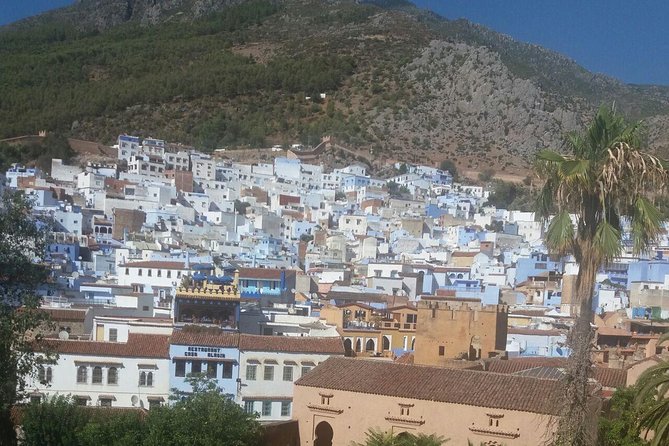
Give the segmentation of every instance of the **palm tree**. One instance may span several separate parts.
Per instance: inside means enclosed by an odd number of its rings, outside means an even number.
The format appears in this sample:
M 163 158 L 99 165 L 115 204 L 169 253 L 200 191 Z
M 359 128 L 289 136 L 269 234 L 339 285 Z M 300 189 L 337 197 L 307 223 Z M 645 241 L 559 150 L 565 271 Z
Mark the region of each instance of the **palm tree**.
M 366 440 L 362 443 L 353 443 L 352 446 L 440 446 L 449 440 L 434 434 L 429 435 L 421 433 L 417 434 L 412 434 L 407 432 L 403 432 L 396 435 L 391 432 L 385 432 L 381 430 L 373 429 L 369 429 L 366 433 Z
M 653 432 L 653 437 L 651 442 L 651 446 L 669 445 L 669 361 L 663 361 L 647 370 L 639 377 L 639 390 L 635 400 L 637 407 L 644 405 L 639 421 L 639 426 L 646 431 L 646 438 L 649 432 Z M 665 333 L 658 340 L 658 346 L 664 342 L 669 341 L 669 333 Z M 646 403 L 650 397 L 654 401 L 649 405 Z
M 630 125 L 612 108 L 601 107 L 584 133 L 571 133 L 566 140 L 570 154 L 562 154 L 548 150 L 537 153 L 537 171 L 545 182 L 538 199 L 538 215 L 546 220 L 553 213 L 545 239 L 550 251 L 557 254 L 572 254 L 579 266 L 572 306 L 578 317 L 568 338 L 571 355 L 565 373 L 565 402 L 555 435 L 554 444 L 584 445 L 593 443 L 591 436 L 593 432 L 588 414 L 588 379 L 591 367 L 592 322 L 594 313 L 592 307 L 593 290 L 596 274 L 601 265 L 619 255 L 626 240 L 624 225 L 629 222 L 629 233 L 635 253 L 642 252 L 662 229 L 663 216 L 650 200 L 660 191 L 664 189 L 667 176 L 666 164 L 663 160 L 639 150 L 641 140 L 639 123 Z

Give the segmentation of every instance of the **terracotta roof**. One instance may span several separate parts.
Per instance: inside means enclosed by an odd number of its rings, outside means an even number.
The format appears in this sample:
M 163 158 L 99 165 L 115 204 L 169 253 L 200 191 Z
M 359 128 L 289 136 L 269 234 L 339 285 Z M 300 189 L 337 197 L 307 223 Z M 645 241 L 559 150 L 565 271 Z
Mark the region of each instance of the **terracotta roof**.
M 436 401 L 464 405 L 547 414 L 556 414 L 559 408 L 551 403 L 560 399 L 562 395 L 561 385 L 559 381 L 458 369 L 400 364 L 370 360 L 331 357 L 297 381 L 295 385 L 422 400 Z
M 632 333 L 629 331 L 624 329 L 608 327 L 598 327 L 597 332 L 598 336 L 612 336 L 627 337 L 631 337 Z
M 240 334 L 239 349 L 243 351 L 259 351 L 282 352 L 316 353 L 331 354 L 344 354 L 343 340 L 339 337 L 306 337 L 284 336 L 267 336 Z
M 595 367 L 593 370 L 593 378 L 600 383 L 603 387 L 616 388 L 626 387 L 627 375 L 627 371 L 624 369 L 620 369 L 600 367 Z
M 120 357 L 157 358 L 169 358 L 169 336 L 161 335 L 135 334 L 132 333 L 128 335 L 128 342 L 124 343 L 118 342 L 67 340 L 48 340 L 44 342 L 46 348 L 60 354 L 73 354 L 97 356 Z
M 552 373 L 547 369 L 557 369 L 564 368 L 567 363 L 567 358 L 534 357 L 529 358 L 516 358 L 507 360 L 493 359 L 485 361 L 487 371 L 495 373 L 510 374 L 521 374 L 537 376 L 542 376 L 548 378 Z M 602 386 L 613 388 L 624 387 L 626 383 L 627 373 L 625 369 L 615 369 L 596 366 L 592 368 L 592 378 L 599 382 Z M 556 372 L 553 379 L 558 379 L 560 375 Z
M 171 344 L 180 345 L 206 346 L 225 347 L 230 347 L 237 348 L 239 344 L 239 334 L 226 332 L 214 333 L 203 331 L 190 331 L 185 329 L 183 330 L 175 330 L 171 339 Z
M 470 252 L 456 251 L 452 253 L 452 257 L 474 257 L 479 254 L 480 254 L 480 251 L 472 252 Z
M 84 322 L 86 314 L 86 310 L 74 309 L 61 309 L 43 308 L 42 310 L 49 314 L 51 319 L 54 321 L 69 321 Z

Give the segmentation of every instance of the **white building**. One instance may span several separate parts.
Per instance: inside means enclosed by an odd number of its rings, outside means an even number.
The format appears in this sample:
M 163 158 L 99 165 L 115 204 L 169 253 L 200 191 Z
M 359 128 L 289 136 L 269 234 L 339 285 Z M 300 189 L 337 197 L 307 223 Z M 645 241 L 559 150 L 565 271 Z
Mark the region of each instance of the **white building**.
M 59 355 L 55 363 L 47 362 L 41 366 L 36 377 L 30 379 L 27 386 L 30 401 L 54 395 L 71 395 L 79 405 L 149 408 L 166 403 L 169 395 L 169 337 L 160 335 L 130 334 L 126 342 L 113 342 L 61 340 L 48 340 L 48 347 Z
M 268 336 L 240 335 L 240 369 L 241 389 L 240 394 L 241 402 L 246 411 L 259 413 L 261 421 L 280 420 L 290 420 L 292 415 L 293 383 L 317 365 L 333 355 L 343 356 L 344 350 L 341 338 L 337 337 L 320 338 L 308 337 Z

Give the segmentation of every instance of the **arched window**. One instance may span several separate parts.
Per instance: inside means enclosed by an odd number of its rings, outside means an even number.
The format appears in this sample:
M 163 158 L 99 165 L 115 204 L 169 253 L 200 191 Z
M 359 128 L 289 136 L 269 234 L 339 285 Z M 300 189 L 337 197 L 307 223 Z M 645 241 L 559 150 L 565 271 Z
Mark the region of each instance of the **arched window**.
M 375 349 L 375 344 L 373 340 L 371 339 L 369 339 L 366 343 L 366 351 L 374 351 Z
M 99 366 L 97 366 L 93 368 L 92 377 L 92 383 L 95 384 L 101 384 L 102 382 L 102 368 Z
M 390 350 L 390 341 L 388 337 L 387 336 L 383 336 L 382 339 L 382 349 L 385 351 Z
M 38 370 L 38 381 L 43 384 L 46 382 L 46 371 L 44 366 L 40 366 Z
M 108 369 L 108 378 L 107 380 L 108 384 L 117 384 L 118 382 L 118 372 L 116 367 L 112 367 Z
M 146 386 L 152 386 L 153 384 L 153 374 L 152 372 L 148 372 L 146 378 Z
M 77 383 L 86 383 L 87 381 L 87 368 L 84 366 L 80 366 L 77 371 Z
M 140 374 L 139 381 L 139 385 L 142 386 L 146 386 L 147 377 L 146 376 L 146 372 L 141 372 Z
M 47 367 L 46 370 L 46 383 L 51 383 L 52 381 L 52 369 L 51 367 Z

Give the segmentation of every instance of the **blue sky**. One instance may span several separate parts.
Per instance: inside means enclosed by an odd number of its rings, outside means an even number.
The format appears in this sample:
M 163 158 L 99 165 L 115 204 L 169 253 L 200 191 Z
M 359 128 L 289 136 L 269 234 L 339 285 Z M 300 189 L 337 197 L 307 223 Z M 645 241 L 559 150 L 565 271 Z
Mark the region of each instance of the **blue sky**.
M 610 75 L 626 82 L 635 83 L 649 83 L 669 85 L 669 31 L 666 23 L 669 16 L 669 3 L 665 0 L 646 0 L 639 2 L 628 0 L 413 0 L 418 6 L 429 8 L 450 19 L 465 18 L 511 36 L 519 40 L 534 43 L 557 51 L 575 60 L 589 70 Z M 72 4 L 74 0 L 0 0 L 0 25 L 56 7 Z

